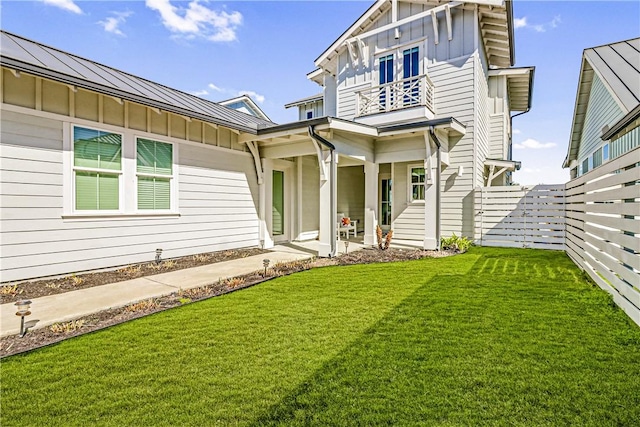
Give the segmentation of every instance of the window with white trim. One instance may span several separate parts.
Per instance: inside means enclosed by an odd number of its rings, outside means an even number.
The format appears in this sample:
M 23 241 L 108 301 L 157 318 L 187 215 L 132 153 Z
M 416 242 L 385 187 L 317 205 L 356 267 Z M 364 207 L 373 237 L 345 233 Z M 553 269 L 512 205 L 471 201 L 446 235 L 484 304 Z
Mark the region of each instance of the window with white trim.
M 142 138 L 138 138 L 136 145 L 136 153 L 137 165 L 136 169 L 137 183 L 137 208 L 140 210 L 169 210 L 171 207 L 171 181 L 173 177 L 173 148 L 172 144 Z
M 120 184 L 122 173 L 122 135 L 120 134 L 79 127 L 74 127 L 73 138 L 74 207 L 75 211 L 118 211 L 120 207 Z
M 177 166 L 176 162 L 178 146 L 174 143 L 156 140 L 153 135 L 147 135 L 126 130 L 115 129 L 109 132 L 109 126 L 105 125 L 105 129 L 96 129 L 79 125 L 70 125 L 69 136 L 65 138 L 65 199 L 63 216 L 81 216 L 111 217 L 121 215 L 166 215 L 177 214 Z
M 410 201 L 425 201 L 425 189 L 426 175 L 424 166 L 411 166 L 409 169 L 410 197 Z

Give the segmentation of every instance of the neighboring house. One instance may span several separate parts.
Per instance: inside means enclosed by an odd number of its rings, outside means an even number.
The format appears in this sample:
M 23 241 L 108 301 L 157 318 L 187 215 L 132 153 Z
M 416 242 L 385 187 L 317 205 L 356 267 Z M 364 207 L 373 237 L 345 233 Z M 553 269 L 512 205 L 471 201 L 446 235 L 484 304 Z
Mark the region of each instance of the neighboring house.
M 570 141 L 567 156 L 562 167 L 570 169 L 572 179 L 582 175 L 608 161 L 620 156 L 640 145 L 640 37 L 606 45 L 585 49 L 583 53 Z
M 321 93 L 316 95 L 298 100 L 285 105 L 285 108 L 290 108 L 297 107 L 299 112 L 299 116 L 298 120 L 306 120 L 318 117 L 324 116 L 324 108 L 323 101 L 324 95 Z
M 166 87 L 5 32 L 0 43 L 2 116 L 0 167 L 2 171 L 1 282 L 148 261 L 160 247 L 165 258 L 218 250 L 318 238 L 320 257 L 337 255 L 337 212 L 355 219 L 367 245 L 375 243 L 375 226 L 394 230 L 394 239 L 428 249 L 438 249 L 441 235 L 474 235 L 473 191 L 477 186 L 509 184 L 509 174 L 520 165 L 511 158 L 511 113 L 529 111 L 534 68 L 511 68 L 515 61 L 511 2 L 498 0 L 440 3 L 378 0 L 315 61 L 317 69 L 307 76 L 322 87 L 324 94 L 289 104 L 299 108 L 301 121 L 279 125 Z
M 246 95 L 240 95 L 240 96 L 230 99 L 218 102 L 218 104 L 225 106 L 244 113 L 249 114 L 267 121 L 271 121 L 261 108 L 256 104 L 250 96 Z

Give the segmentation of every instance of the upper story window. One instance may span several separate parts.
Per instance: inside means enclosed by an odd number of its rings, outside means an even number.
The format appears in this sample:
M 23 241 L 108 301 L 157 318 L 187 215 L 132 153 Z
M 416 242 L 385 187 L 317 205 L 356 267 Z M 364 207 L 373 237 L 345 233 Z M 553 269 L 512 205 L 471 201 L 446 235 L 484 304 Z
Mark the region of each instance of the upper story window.
M 381 85 L 392 82 L 394 79 L 394 55 L 386 55 L 380 58 L 379 59 L 379 84 Z
M 120 178 L 122 174 L 122 135 L 118 134 L 85 128 L 74 127 L 73 158 L 73 169 L 75 192 L 75 209 L 79 211 L 118 211 L 120 206 Z
M 414 48 L 407 49 L 403 51 L 403 103 L 405 106 L 418 105 L 420 102 L 419 79 L 417 77 L 419 74 L 419 66 L 420 62 L 419 55 L 419 47 L 412 47 Z

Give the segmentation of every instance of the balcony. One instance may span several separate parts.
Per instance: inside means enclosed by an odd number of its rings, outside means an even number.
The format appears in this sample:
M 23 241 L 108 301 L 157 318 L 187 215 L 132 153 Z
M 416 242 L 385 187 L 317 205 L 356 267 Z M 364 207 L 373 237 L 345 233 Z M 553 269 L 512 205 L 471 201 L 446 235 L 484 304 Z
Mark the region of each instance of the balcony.
M 393 112 L 413 107 L 426 107 L 428 110 L 425 115 L 433 117 L 434 111 L 434 87 L 430 78 L 426 75 L 421 75 L 361 90 L 356 92 L 357 112 L 357 117 L 367 116 L 376 114 Z

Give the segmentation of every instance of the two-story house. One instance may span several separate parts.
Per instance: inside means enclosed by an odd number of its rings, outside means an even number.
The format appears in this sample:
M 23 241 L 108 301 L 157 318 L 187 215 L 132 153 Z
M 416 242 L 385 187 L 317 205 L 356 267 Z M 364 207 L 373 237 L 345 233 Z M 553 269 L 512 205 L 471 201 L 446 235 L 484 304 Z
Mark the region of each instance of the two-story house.
M 321 256 L 335 253 L 335 235 L 336 211 L 357 220 L 364 233 L 364 244 L 374 244 L 376 225 L 394 230 L 394 238 L 429 249 L 438 248 L 440 235 L 474 235 L 473 191 L 476 186 L 509 185 L 511 173 L 521 165 L 511 158 L 511 113 L 530 111 L 534 67 L 515 68 L 512 2 L 488 0 L 460 2 L 379 0 L 374 4 L 314 61 L 317 68 L 307 76 L 322 88 L 322 93 L 290 103 L 286 107 L 298 107 L 300 122 L 257 130 L 257 135 L 240 139 L 250 145 L 266 177 L 266 199 L 286 208 L 282 213 L 276 208 L 265 211 L 266 239 L 304 239 L 319 235 Z M 297 219 L 282 231 L 268 228 L 276 217 Z M 277 174 L 277 188 L 271 184 L 271 174 Z
M 529 111 L 534 68 L 514 68 L 513 17 L 510 0 L 418 1 L 378 0 L 317 59 L 309 78 L 320 86 L 322 93 L 288 105 L 300 109 L 299 121 L 277 125 L 240 104 L 241 112 L 3 31 L 0 46 L 2 116 L 0 134 L 2 234 L 0 258 L 1 282 L 149 261 L 161 247 L 165 259 L 216 250 L 254 246 L 271 247 L 277 242 L 318 239 L 319 256 L 334 256 L 338 250 L 338 212 L 353 219 L 366 244 L 374 244 L 376 226 L 394 230 L 394 240 L 429 249 L 438 248 L 441 235 L 474 235 L 473 189 L 480 186 L 509 184 L 509 173 L 520 165 L 511 158 L 511 113 Z

